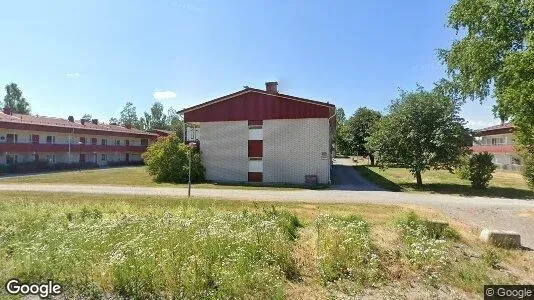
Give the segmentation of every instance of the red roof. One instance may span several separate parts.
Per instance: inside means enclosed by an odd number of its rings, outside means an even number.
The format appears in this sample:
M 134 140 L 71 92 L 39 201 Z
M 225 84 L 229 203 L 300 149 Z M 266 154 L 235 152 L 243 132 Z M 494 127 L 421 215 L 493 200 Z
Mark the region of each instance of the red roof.
M 247 87 L 243 90 L 221 97 L 184 109 L 179 112 L 184 114 L 184 121 L 189 122 L 230 121 L 247 120 L 288 119 L 305 118 L 328 118 L 332 116 L 335 105 L 328 103 L 277 93 L 272 93 L 257 89 Z
M 484 128 L 478 130 L 478 135 L 484 135 L 499 134 L 512 132 L 514 128 L 514 125 L 510 123 L 503 123 L 501 124 L 492 126 Z
M 174 133 L 174 131 L 169 130 L 157 129 L 153 129 L 151 130 L 150 131 L 150 132 L 158 134 L 160 136 L 166 136 L 170 135 Z
M 82 125 L 80 121 L 70 122 L 69 120 L 65 119 L 51 117 L 16 114 L 11 114 L 11 115 L 0 112 L 0 128 L 23 129 L 28 129 L 57 132 L 68 132 L 74 129 L 77 132 L 90 132 L 95 133 L 100 132 L 107 135 L 113 134 L 122 135 L 139 135 L 149 137 L 157 137 L 157 134 L 133 128 L 129 129 L 123 126 L 106 124 L 94 124 L 91 122 L 86 122 Z
M 498 153 L 514 153 L 515 151 L 513 145 L 476 145 L 471 147 L 472 152 L 479 152 Z

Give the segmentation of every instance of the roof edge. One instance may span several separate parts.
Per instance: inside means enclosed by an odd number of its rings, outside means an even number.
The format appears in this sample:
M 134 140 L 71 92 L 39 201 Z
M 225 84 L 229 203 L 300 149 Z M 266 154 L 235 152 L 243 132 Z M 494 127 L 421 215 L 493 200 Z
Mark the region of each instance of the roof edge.
M 268 95 L 280 97 L 287 99 L 296 101 L 305 102 L 311 104 L 329 107 L 334 108 L 335 106 L 334 104 L 303 98 L 298 97 L 279 93 L 275 94 L 272 94 L 262 90 L 253 88 L 245 88 L 245 89 L 223 96 L 180 110 L 177 113 L 181 114 L 202 108 L 210 105 L 230 99 L 246 93 L 253 92 Z

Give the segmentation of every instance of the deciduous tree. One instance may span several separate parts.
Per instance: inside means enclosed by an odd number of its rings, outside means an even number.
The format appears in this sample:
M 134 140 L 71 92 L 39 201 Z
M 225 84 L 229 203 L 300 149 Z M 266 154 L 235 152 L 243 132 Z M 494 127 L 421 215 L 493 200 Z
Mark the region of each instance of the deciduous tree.
M 4 99 L 3 108 L 11 111 L 11 113 L 30 114 L 31 110 L 30 109 L 30 105 L 26 98 L 22 97 L 22 92 L 19 88 L 16 83 L 11 83 L 5 86 L 6 92 Z
M 402 91 L 399 98 L 393 101 L 389 108 L 389 114 L 380 119 L 368 140 L 367 148 L 378 154 L 378 162 L 382 167 L 395 166 L 400 166 L 408 169 L 414 175 L 419 186 L 423 184 L 422 174 L 425 170 L 434 169 L 445 169 L 452 171 L 462 153 L 466 152 L 473 141 L 467 137 L 467 131 L 464 127 L 465 122 L 459 115 L 459 105 L 436 90 L 426 91 L 420 86 L 416 91 L 408 92 Z
M 121 111 L 120 113 L 119 124 L 125 126 L 131 126 L 137 128 L 139 128 L 139 121 L 136 112 L 136 108 L 133 104 L 132 102 L 127 102 L 124 107 Z
M 366 146 L 366 139 L 370 136 L 374 126 L 380 120 L 381 116 L 380 112 L 365 107 L 361 107 L 351 116 L 347 122 L 346 127 L 349 142 L 349 146 L 351 154 L 361 155 L 365 157 L 369 156 L 371 165 L 374 165 L 375 159 L 372 151 L 369 151 Z
M 492 95 L 497 101 L 497 115 L 503 119 L 509 118 L 516 128 L 516 138 L 517 148 L 522 156 L 524 164 L 523 173 L 530 185 L 534 189 L 534 165 L 528 165 L 534 162 L 534 96 L 534 52 L 532 48 L 534 41 L 534 0 L 458 0 L 452 7 L 449 15 L 448 26 L 462 33 L 462 38 L 453 42 L 450 49 L 440 50 L 439 56 L 448 68 L 451 79 L 463 99 L 476 99 L 482 101 Z

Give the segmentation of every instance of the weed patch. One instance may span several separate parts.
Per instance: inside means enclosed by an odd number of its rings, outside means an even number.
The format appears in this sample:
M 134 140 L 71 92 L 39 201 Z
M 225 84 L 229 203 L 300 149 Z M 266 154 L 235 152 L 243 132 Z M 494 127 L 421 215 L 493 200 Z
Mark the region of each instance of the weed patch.
M 369 225 L 360 216 L 338 217 L 323 215 L 318 218 L 316 227 L 318 235 L 317 242 L 318 264 L 320 275 L 324 284 L 335 283 L 343 289 L 349 292 L 353 292 L 358 290 L 365 286 L 374 285 L 382 281 L 382 276 L 379 257 L 371 241 Z
M 104 213 L 96 207 L 87 206 L 80 210 L 62 209 L 55 205 L 12 205 L 10 210 L 0 216 L 0 270 L 0 280 L 4 282 L 9 278 L 15 277 L 27 282 L 40 282 L 52 278 L 63 286 L 70 298 L 100 298 L 104 297 L 141 299 L 152 298 L 283 298 L 285 281 L 298 277 L 298 271 L 291 253 L 299 222 L 291 213 L 276 210 L 258 213 L 187 209 L 163 213 L 156 210 L 154 214 Z

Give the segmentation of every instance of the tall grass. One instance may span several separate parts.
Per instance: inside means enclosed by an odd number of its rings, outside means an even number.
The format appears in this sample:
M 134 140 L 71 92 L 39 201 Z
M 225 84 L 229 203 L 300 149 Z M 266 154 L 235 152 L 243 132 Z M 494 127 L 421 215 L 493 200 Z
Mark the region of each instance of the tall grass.
M 421 218 L 413 212 L 408 212 L 397 219 L 396 223 L 403 245 L 401 252 L 403 258 L 414 268 L 423 272 L 423 280 L 428 283 L 436 283 L 437 279 L 441 276 L 446 266 L 447 262 L 446 251 L 447 253 L 447 240 L 459 240 L 459 234 L 448 226 L 439 226 L 435 223 Z
M 381 281 L 382 276 L 381 271 L 379 257 L 371 241 L 370 228 L 368 224 L 360 216 L 338 217 L 323 215 L 317 219 L 317 229 L 318 235 L 317 242 L 318 264 L 321 277 L 324 283 L 338 282 L 342 287 L 357 290 L 367 285 L 373 285 Z
M 292 214 L 275 210 L 255 213 L 247 212 L 229 212 L 206 209 L 185 208 L 165 211 L 155 207 L 153 211 L 138 211 L 119 206 L 103 209 L 100 205 L 81 207 L 73 205 L 13 203 L 0 203 L 0 281 L 5 282 L 13 276 L 27 282 L 39 282 L 51 279 L 63 285 L 70 298 L 89 298 L 118 297 L 138 299 L 171 298 L 187 299 L 210 298 L 264 298 L 275 299 L 284 297 L 284 282 L 299 275 L 291 253 L 299 222 Z

